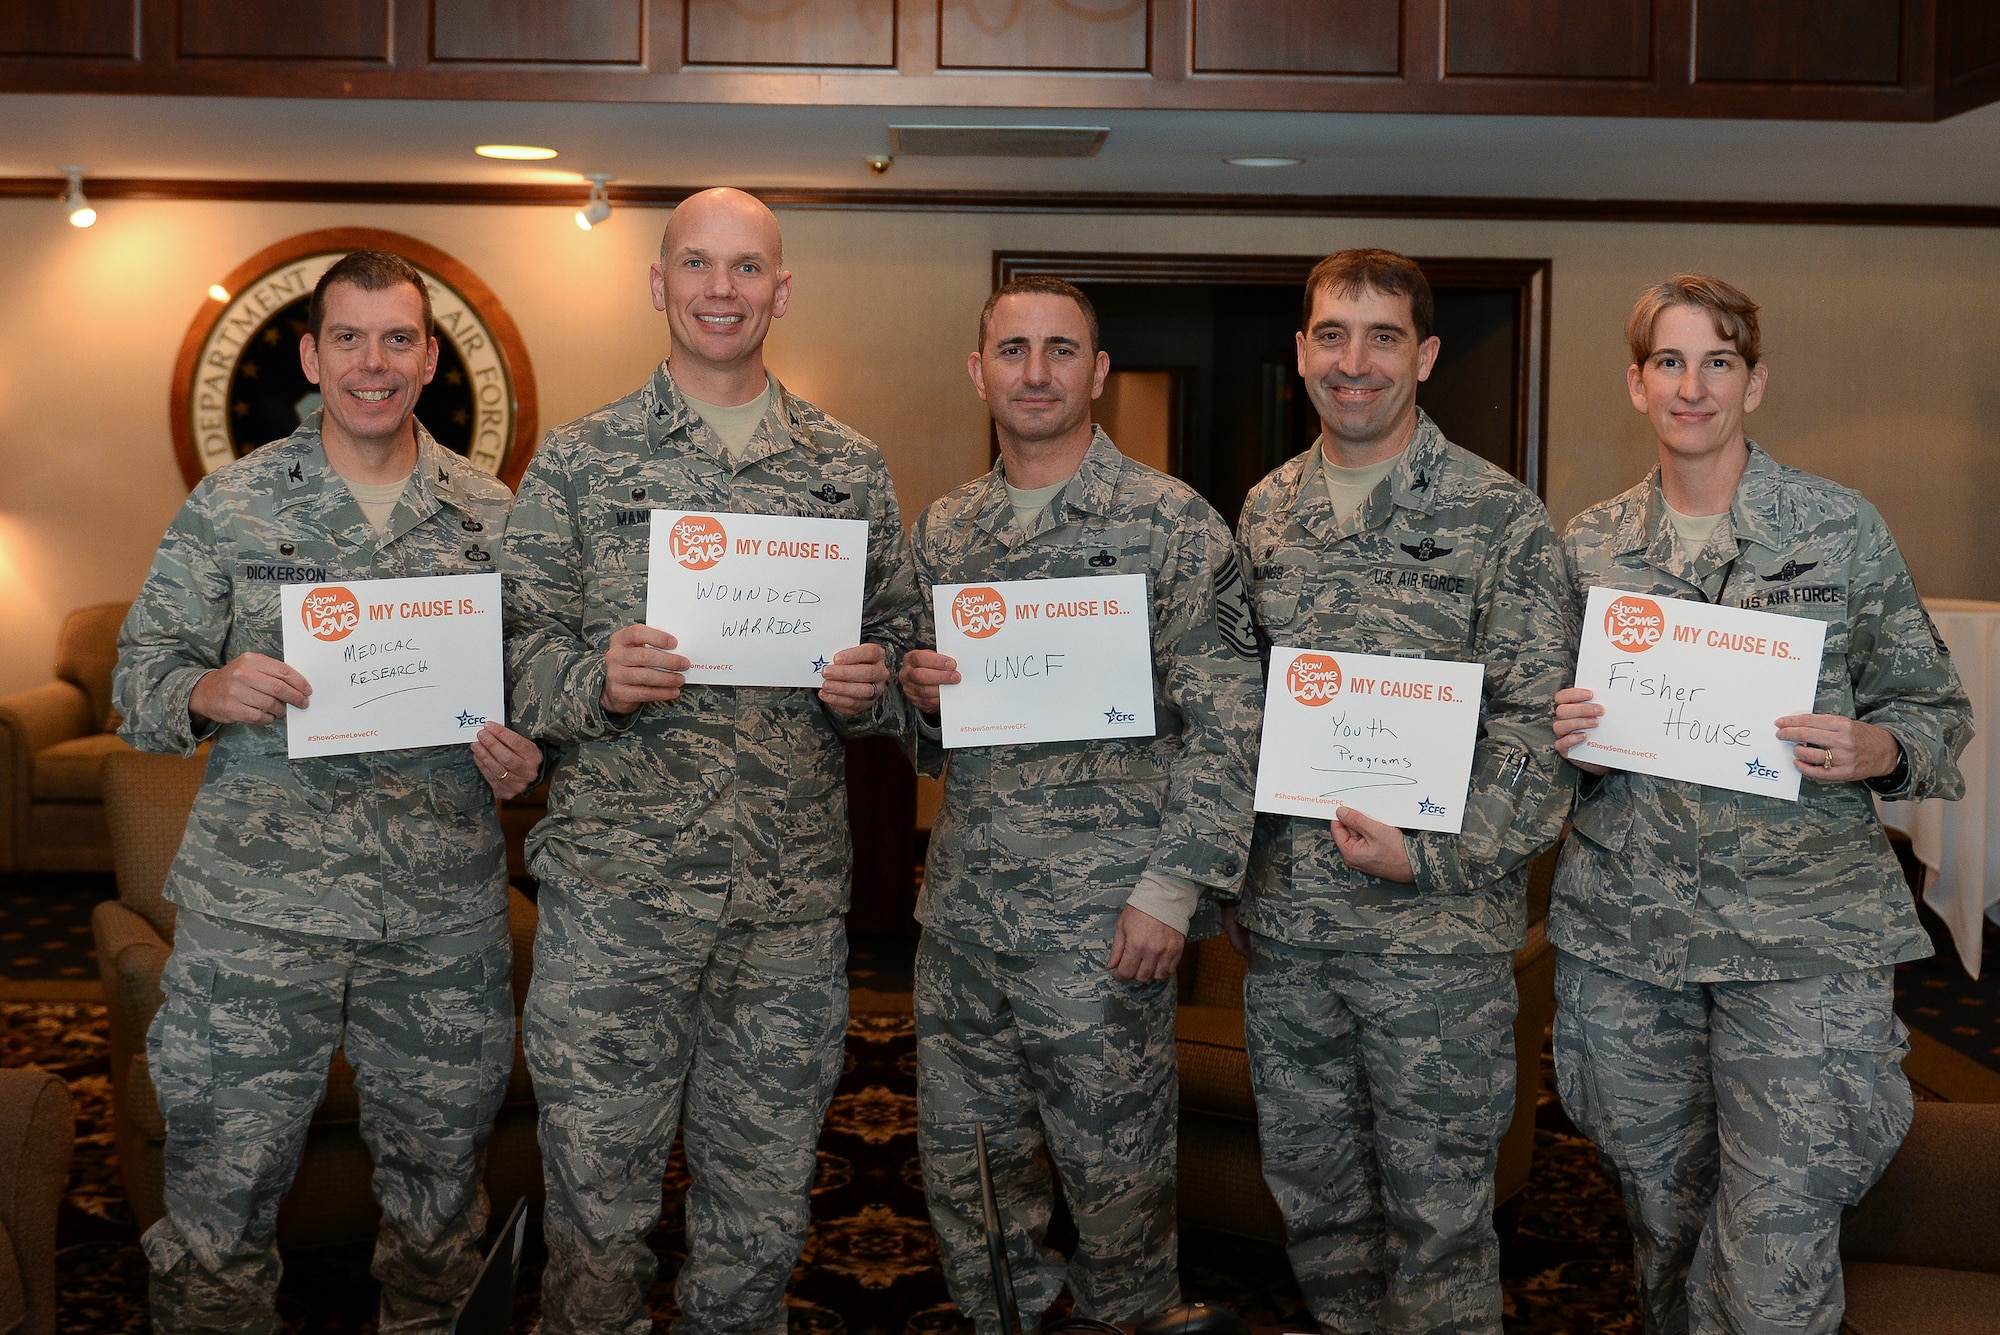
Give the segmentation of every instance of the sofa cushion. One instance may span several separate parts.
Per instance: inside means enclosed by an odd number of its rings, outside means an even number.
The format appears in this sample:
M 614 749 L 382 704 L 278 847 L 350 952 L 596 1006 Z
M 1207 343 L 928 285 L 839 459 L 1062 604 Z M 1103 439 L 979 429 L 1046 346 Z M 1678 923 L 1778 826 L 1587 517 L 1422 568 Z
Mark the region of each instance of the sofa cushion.
M 56 676 L 83 689 L 90 700 L 94 727 L 106 731 L 114 727 L 111 694 L 112 677 L 117 661 L 117 635 L 131 605 L 130 601 L 100 604 L 77 609 L 66 618 L 58 640 Z
M 1848 1335 L 1992 1335 L 2000 1326 L 2000 1274 L 1867 1262 L 1848 1262 L 1844 1267 L 1847 1302 L 1846 1317 L 1841 1329 Z
M 102 732 L 58 743 L 41 751 L 35 756 L 31 796 L 37 801 L 101 802 L 103 765 L 108 756 L 133 749 L 112 733 Z

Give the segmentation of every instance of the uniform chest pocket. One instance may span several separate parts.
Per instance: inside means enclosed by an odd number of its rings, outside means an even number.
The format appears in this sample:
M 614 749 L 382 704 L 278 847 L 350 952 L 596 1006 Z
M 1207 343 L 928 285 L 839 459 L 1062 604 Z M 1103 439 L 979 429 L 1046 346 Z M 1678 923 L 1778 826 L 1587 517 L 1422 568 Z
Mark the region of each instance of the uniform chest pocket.
M 1369 646 L 1370 652 L 1393 653 L 1400 649 L 1420 650 L 1428 656 L 1452 656 L 1471 648 L 1477 576 L 1472 570 L 1397 565 L 1372 570 L 1368 583 L 1359 591 L 1360 604 L 1355 615 L 1356 628 L 1375 639 L 1380 647 Z
M 1253 610 L 1259 627 L 1270 640 L 1277 641 L 1282 638 L 1279 633 L 1290 627 L 1297 620 L 1302 590 L 1302 580 L 1292 579 L 1279 583 L 1260 583 L 1255 586 L 1252 598 Z

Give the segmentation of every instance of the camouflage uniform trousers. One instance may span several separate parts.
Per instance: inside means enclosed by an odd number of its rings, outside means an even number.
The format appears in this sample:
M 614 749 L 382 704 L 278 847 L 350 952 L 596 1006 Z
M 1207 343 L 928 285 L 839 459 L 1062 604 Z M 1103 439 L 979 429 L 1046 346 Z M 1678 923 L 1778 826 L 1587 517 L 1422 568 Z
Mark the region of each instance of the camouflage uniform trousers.
M 1172 979 L 1144 984 L 1117 980 L 1105 964 L 1109 949 L 1068 951 L 1030 956 L 1003 954 L 926 929 L 919 944 L 913 984 L 918 1047 L 918 1131 L 925 1190 L 950 1295 L 984 1335 L 1000 1330 L 985 1242 L 973 1125 L 983 1123 L 1006 1251 L 1022 1318 L 1031 1323 L 1068 1287 L 1077 1313 L 1114 1321 L 1135 1321 L 1179 1303 L 1175 1206 L 1178 1099 L 1174 1037 L 1176 994 Z M 1051 1157 L 1080 1237 L 1068 1262 L 1044 1243 L 1054 1204 Z
M 505 914 L 465 930 L 393 941 L 345 940 L 226 921 L 181 909 L 162 983 L 165 996 L 148 1035 L 148 1058 L 165 1124 L 165 1216 L 144 1234 L 155 1329 L 168 1335 L 205 1331 L 260 1334 L 277 1331 L 275 1300 L 282 1267 L 275 1239 L 275 1216 L 300 1164 L 310 1118 L 325 1096 L 329 1064 L 340 1047 L 354 1068 L 361 1136 L 374 1158 L 374 1192 L 383 1214 L 370 1272 L 383 1284 L 377 1327 L 384 1332 L 444 1332 L 476 1276 L 488 1207 L 480 1179 L 484 1146 L 504 1095 L 513 1057 L 512 952 Z
M 1513 1022 L 1517 1006 L 1511 954 L 1433 955 L 1343 952 L 1296 946 L 1255 934 L 1245 990 L 1246 1041 L 1258 1115 L 1264 1174 L 1285 1219 L 1290 1260 L 1298 1283 L 1322 1328 L 1342 1335 L 1500 1332 L 1502 1307 L 1497 1239 L 1492 1220 L 1498 1149 L 1516 1106 Z
M 1899 1064 L 1908 1050 L 1907 1031 L 1894 1014 L 1892 965 L 1783 981 L 1710 983 L 1665 988 L 1627 978 L 1562 954 L 1558 958 L 1555 1054 L 1559 1094 L 1573 1121 L 1599 1146 L 1605 1166 L 1621 1188 L 1635 1241 L 1635 1268 L 1647 1335 L 1699 1332 L 1831 1334 L 1841 1328 L 1845 1302 L 1837 1242 L 1843 1206 L 1855 1204 L 1886 1168 L 1912 1121 L 1912 1092 Z
M 547 1191 L 541 1332 L 646 1335 L 654 1328 L 646 1304 L 658 1263 L 646 1240 L 662 1214 L 662 1183 L 678 1122 L 692 1182 L 686 1201 L 688 1254 L 677 1279 L 678 1335 L 761 1335 L 786 1331 L 785 1289 L 807 1236 L 819 1132 L 842 1069 L 848 1007 L 844 920 L 724 925 L 652 907 L 610 890 L 562 877 L 542 881 L 535 971 L 524 1016 L 524 1040 L 541 1110 L 540 1135 Z

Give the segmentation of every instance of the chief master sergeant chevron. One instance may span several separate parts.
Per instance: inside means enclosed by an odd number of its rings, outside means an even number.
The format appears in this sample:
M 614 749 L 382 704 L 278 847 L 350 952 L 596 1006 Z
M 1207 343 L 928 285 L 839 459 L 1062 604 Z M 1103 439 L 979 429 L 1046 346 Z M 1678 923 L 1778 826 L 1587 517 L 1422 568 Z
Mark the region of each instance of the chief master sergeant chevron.
M 655 306 L 666 313 L 672 353 L 640 390 L 551 434 L 525 476 L 508 547 L 510 676 L 519 727 L 560 747 L 547 816 L 528 841 L 542 912 L 523 1035 L 541 1109 L 548 1255 L 540 1329 L 548 1335 L 651 1331 L 645 1300 L 657 1266 L 646 1239 L 660 1217 L 662 1179 L 678 1121 L 693 1182 L 687 1197 L 689 1253 L 677 1279 L 681 1335 L 783 1332 L 785 1287 L 806 1236 L 818 1130 L 842 1067 L 846 1009 L 844 913 L 849 870 L 842 739 L 883 729 L 889 672 L 909 636 L 915 587 L 893 489 L 880 455 L 865 439 L 783 388 L 763 367 L 764 336 L 791 298 L 777 219 L 749 194 L 711 189 L 674 210 L 651 279 Z M 644 626 L 650 508 L 862 519 L 869 525 L 862 644 L 839 651 L 815 692 L 685 684 L 673 634 Z
M 1324 650 L 1458 659 L 1485 664 L 1482 710 L 1462 834 L 1406 833 L 1345 807 L 1333 823 L 1260 815 L 1234 938 L 1247 951 L 1246 1030 L 1266 1178 L 1285 1217 L 1293 1271 L 1322 1328 L 1342 1335 L 1500 1332 L 1501 1298 L 1492 1210 L 1497 1148 L 1514 1110 L 1512 953 L 1525 940 L 1527 863 L 1557 839 L 1571 791 L 1545 730 L 1551 698 L 1570 678 L 1575 619 L 1557 539 L 1537 498 L 1508 476 L 1447 441 L 1414 399 L 1436 356 L 1430 288 L 1414 261 L 1382 250 L 1348 250 L 1323 260 L 1308 279 L 1298 367 L 1324 427 L 1318 446 L 1274 471 L 1247 498 L 1239 527 L 1259 630 L 1270 643 Z
M 476 1275 L 486 1215 L 479 1163 L 511 1068 L 513 1033 L 505 858 L 494 795 L 515 796 L 532 782 L 541 757 L 525 739 L 491 723 L 471 745 L 288 760 L 284 707 L 309 705 L 310 683 L 282 660 L 281 583 L 490 572 L 511 501 L 505 487 L 437 444 L 412 416 L 439 357 L 423 278 L 399 256 L 364 249 L 335 262 L 314 291 L 300 359 L 325 401 L 294 433 L 204 478 L 172 523 L 122 630 L 114 691 L 125 739 L 142 750 L 190 755 L 204 737 L 215 745 L 165 891 L 179 910 L 147 1053 L 165 1124 L 165 1216 L 144 1234 L 155 1330 L 274 1333 L 280 1269 L 274 1218 L 295 1174 L 336 1046 L 351 1061 L 382 1219 L 372 1270 L 381 1283 L 379 1330 L 443 1334 Z
M 1189 487 L 1123 456 L 1089 416 L 1109 365 L 1087 297 L 1068 283 L 1032 277 L 1002 287 L 984 309 L 970 371 L 996 425 L 1002 465 L 927 508 L 912 538 L 923 585 L 1127 573 L 1147 576 L 1157 734 L 1152 737 L 960 749 L 945 759 L 934 720 L 916 734 L 920 768 L 945 771 L 945 800 L 926 867 L 914 988 L 919 1060 L 919 1143 L 928 1202 L 951 1296 L 986 1335 L 999 1330 L 982 1239 L 973 1125 L 985 1124 L 1005 1242 L 1023 1312 L 1032 1320 L 1068 1286 L 1078 1313 L 1116 1321 L 1136 1321 L 1177 1303 L 1175 969 L 1199 898 L 1236 891 L 1248 853 L 1252 755 L 1262 697 L 1238 554 L 1224 521 Z M 939 685 L 959 680 L 952 658 L 912 649 L 901 673 L 904 693 L 922 714 L 937 715 Z M 1080 1237 L 1068 1264 L 1044 1241 L 1053 1206 L 1047 1160 L 1052 1157 Z M 936 643 L 926 600 L 923 643 Z

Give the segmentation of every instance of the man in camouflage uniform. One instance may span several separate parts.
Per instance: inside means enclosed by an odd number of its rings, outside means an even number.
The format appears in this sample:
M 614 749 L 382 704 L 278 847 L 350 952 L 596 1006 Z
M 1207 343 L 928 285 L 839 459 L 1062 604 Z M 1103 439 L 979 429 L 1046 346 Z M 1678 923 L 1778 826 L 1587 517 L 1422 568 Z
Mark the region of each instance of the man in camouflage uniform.
M 1513 951 L 1525 940 L 1527 864 L 1557 838 L 1570 794 L 1544 732 L 1549 699 L 1572 672 L 1574 616 L 1561 593 L 1560 549 L 1539 501 L 1515 480 L 1448 442 L 1414 401 L 1437 353 L 1428 283 L 1409 259 L 1366 249 L 1332 255 L 1308 279 L 1298 367 L 1324 426 L 1319 445 L 1266 477 L 1247 497 L 1238 532 L 1251 566 L 1252 607 L 1267 643 L 1329 651 L 1452 659 L 1485 664 L 1483 703 L 1462 833 L 1406 832 L 1345 807 L 1334 822 L 1260 815 L 1240 910 L 1224 909 L 1233 939 L 1247 952 L 1246 1031 L 1266 1178 L 1285 1217 L 1292 1268 L 1322 1328 L 1345 1333 L 1496 1332 L 1501 1313 L 1493 1181 L 1499 1144 L 1515 1108 Z
M 490 723 L 472 745 L 287 760 L 286 705 L 307 707 L 311 684 L 282 661 L 281 584 L 490 572 L 510 506 L 507 488 L 436 444 L 411 416 L 439 356 L 421 276 L 396 256 L 362 250 L 331 267 L 315 292 L 301 359 L 325 400 L 294 434 L 204 478 L 174 520 L 122 630 L 115 693 L 124 739 L 143 750 L 189 755 L 208 737 L 215 746 L 164 893 L 180 910 L 147 1052 L 165 1123 L 165 1216 L 143 1236 L 158 1331 L 273 1332 L 280 1267 L 274 1230 L 337 1046 L 355 1067 L 361 1134 L 373 1155 L 382 1222 L 372 1270 L 381 1283 L 380 1330 L 442 1333 L 474 1279 L 487 1215 L 479 1162 L 511 1068 L 513 1034 L 504 849 L 494 801 L 531 783 L 540 756 L 525 740 Z
M 865 439 L 781 387 L 764 370 L 762 342 L 790 296 L 776 219 L 750 195 L 718 189 L 695 195 L 672 214 L 652 278 L 655 306 L 667 313 L 672 355 L 639 391 L 550 434 L 524 478 L 505 557 L 510 578 L 509 657 L 514 706 L 522 730 L 561 747 L 546 818 L 529 836 L 542 913 L 524 1031 L 538 1097 L 548 1194 L 542 1331 L 553 1334 L 651 1331 L 645 1300 L 657 1266 L 646 1239 L 660 1217 L 662 1179 L 678 1122 L 693 1182 L 687 1198 L 689 1253 L 677 1280 L 681 1333 L 783 1332 L 785 1287 L 805 1238 L 818 1132 L 842 1066 L 846 1005 L 844 913 L 850 865 L 842 739 L 884 729 L 890 663 L 908 639 L 915 589 L 894 494 L 880 455 Z M 644 625 L 651 508 L 861 519 L 869 524 L 862 645 L 839 652 L 817 692 L 685 684 L 673 634 Z
M 1557 1080 L 1565 1108 L 1597 1145 L 1625 1197 L 1646 1332 L 1800 1332 L 1833 1335 L 1845 1309 L 1837 1241 L 1842 1208 L 1858 1201 L 1891 1159 L 1911 1123 L 1912 1093 L 1900 1067 L 1908 1034 L 1893 1012 L 1893 964 L 1933 953 L 1873 807 L 1873 795 L 1911 800 L 1964 794 L 1956 760 L 1972 735 L 1968 700 L 1880 514 L 1858 494 L 1777 462 L 1743 434 L 1767 382 L 1754 303 L 1726 282 L 1684 274 L 1642 294 L 1628 325 L 1630 395 L 1657 433 L 1660 467 L 1634 488 L 1577 516 L 1563 538 L 1579 609 L 1594 585 L 1809 618 L 1827 625 L 1813 713 L 1775 720 L 1805 778 L 1797 802 L 1574 763 L 1588 772 L 1554 887 L 1548 934 L 1558 948 Z M 1567 753 L 1605 711 L 1583 688 L 1558 694 L 1557 746 Z
M 918 916 L 923 925 L 914 983 L 919 1055 L 919 1143 L 929 1206 L 951 1296 L 987 1335 L 1000 1329 L 986 1257 L 973 1127 L 984 1124 L 1007 1253 L 1024 1314 L 1040 1314 L 1067 1284 L 1079 1314 L 1132 1322 L 1178 1303 L 1174 1206 L 1177 1129 L 1173 973 L 1200 896 L 1235 888 L 1245 866 L 1260 688 L 1240 566 L 1226 524 L 1186 485 L 1124 457 L 1089 417 L 1109 366 L 1087 298 L 1066 283 L 1034 278 L 1007 285 L 988 302 L 969 370 L 996 424 L 1001 466 L 934 503 L 919 520 L 913 542 L 924 597 L 920 642 L 936 643 L 928 591 L 933 584 L 1140 573 L 1148 578 L 1157 736 L 953 750 L 947 763 L 937 726 L 938 686 L 960 679 L 950 657 L 913 649 L 901 677 L 918 717 L 916 752 L 923 773 L 945 772 L 945 803 L 931 840 Z M 1050 1157 L 1080 1234 L 1068 1264 L 1044 1244 L 1053 1205 Z

